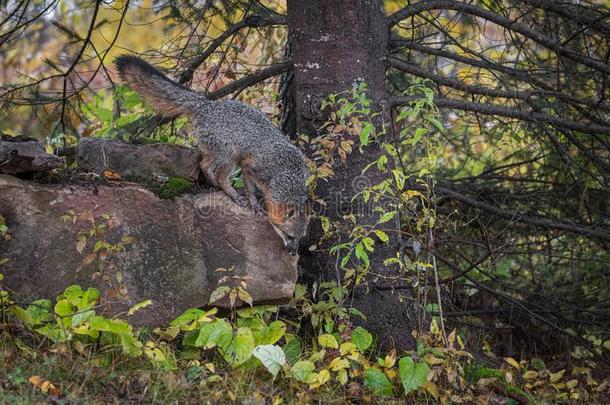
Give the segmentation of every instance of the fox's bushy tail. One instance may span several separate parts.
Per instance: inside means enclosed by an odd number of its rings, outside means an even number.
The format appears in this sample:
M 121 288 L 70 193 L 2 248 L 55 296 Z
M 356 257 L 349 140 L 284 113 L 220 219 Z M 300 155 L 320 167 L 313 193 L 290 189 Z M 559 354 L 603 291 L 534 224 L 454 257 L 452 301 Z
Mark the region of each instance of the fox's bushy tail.
M 201 105 L 210 102 L 203 95 L 190 90 L 182 85 L 171 80 L 157 69 L 143 60 L 137 57 L 129 55 L 125 55 L 115 58 L 115 65 L 121 78 L 135 91 L 142 96 L 147 103 L 162 115 L 168 117 L 175 117 L 181 115 L 190 115 L 196 112 Z

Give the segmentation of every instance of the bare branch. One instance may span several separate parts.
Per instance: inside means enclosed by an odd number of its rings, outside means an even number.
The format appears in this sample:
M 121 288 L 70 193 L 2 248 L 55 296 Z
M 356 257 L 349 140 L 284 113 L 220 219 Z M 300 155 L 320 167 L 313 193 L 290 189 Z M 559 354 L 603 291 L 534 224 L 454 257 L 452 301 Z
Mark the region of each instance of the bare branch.
M 500 116 L 538 123 L 545 123 L 571 130 L 580 131 L 584 133 L 594 133 L 610 135 L 610 126 L 596 124 L 584 121 L 574 121 L 538 112 L 514 109 L 496 105 L 471 102 L 447 98 L 435 98 L 434 102 L 439 107 L 479 113 L 492 116 Z M 411 97 L 399 96 L 390 99 L 390 104 L 394 106 L 407 104 L 415 100 Z
M 506 17 L 469 3 L 460 2 L 453 0 L 429 0 L 412 4 L 400 10 L 388 17 L 388 22 L 391 27 L 406 18 L 417 15 L 425 11 L 436 10 L 453 10 L 473 15 L 479 17 L 503 27 L 512 32 L 518 33 L 555 52 L 560 55 L 604 73 L 610 73 L 610 66 L 602 61 L 579 53 L 565 47 L 560 40 L 551 38 L 523 23 L 518 22 Z
M 526 71 L 512 68 L 484 58 L 480 54 L 478 59 L 467 57 L 443 50 L 422 45 L 412 41 L 402 40 L 392 40 L 391 45 L 395 47 L 403 47 L 427 54 L 453 60 L 470 66 L 477 67 L 490 71 L 500 72 L 527 83 L 542 88 L 543 90 L 530 91 L 525 94 L 556 97 L 566 101 L 573 105 L 583 105 L 610 111 L 610 105 L 605 104 L 589 100 L 582 100 L 577 98 L 572 95 L 552 90 L 551 86 L 539 80 L 535 79 L 531 73 Z M 395 67 L 400 69 L 399 65 Z
M 293 68 L 291 59 L 277 64 L 274 64 L 232 82 L 218 90 L 207 94 L 207 97 L 211 99 L 217 99 L 239 90 L 243 89 L 288 71 Z
M 606 241 L 610 241 L 610 232 L 600 228 L 564 222 L 557 220 L 530 216 L 514 211 L 505 210 L 465 195 L 456 191 L 443 186 L 438 185 L 434 187 L 435 193 L 448 197 L 466 204 L 474 208 L 483 210 L 502 218 L 543 228 L 557 230 L 582 235 L 599 239 Z
M 178 82 L 184 84 L 191 80 L 196 69 L 229 37 L 244 28 L 261 27 L 286 24 L 286 16 L 276 15 L 278 16 L 249 16 L 237 23 L 231 26 L 218 37 L 213 40 L 206 50 L 191 61 L 179 77 Z

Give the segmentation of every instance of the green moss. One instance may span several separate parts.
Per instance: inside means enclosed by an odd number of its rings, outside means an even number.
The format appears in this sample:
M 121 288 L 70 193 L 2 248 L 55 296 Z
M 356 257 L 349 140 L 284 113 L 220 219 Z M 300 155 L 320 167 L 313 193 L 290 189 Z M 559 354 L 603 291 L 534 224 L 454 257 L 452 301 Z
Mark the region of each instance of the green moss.
M 533 397 L 526 392 L 515 386 L 508 383 L 505 378 L 504 374 L 501 370 L 487 367 L 479 363 L 474 362 L 466 365 L 464 369 L 465 377 L 470 384 L 475 384 L 482 378 L 496 378 L 501 385 L 506 394 L 515 394 L 522 397 L 527 398 L 528 401 L 532 401 Z
M 149 183 L 149 188 L 158 196 L 163 199 L 172 199 L 176 197 L 184 194 L 192 190 L 194 186 L 192 183 L 185 179 L 180 177 L 171 177 L 167 182 L 163 183 Z
M 466 379 L 469 383 L 474 384 L 481 378 L 497 378 L 500 382 L 505 382 L 504 375 L 501 370 L 497 369 L 489 368 L 479 363 L 474 362 L 467 365 L 464 370 Z

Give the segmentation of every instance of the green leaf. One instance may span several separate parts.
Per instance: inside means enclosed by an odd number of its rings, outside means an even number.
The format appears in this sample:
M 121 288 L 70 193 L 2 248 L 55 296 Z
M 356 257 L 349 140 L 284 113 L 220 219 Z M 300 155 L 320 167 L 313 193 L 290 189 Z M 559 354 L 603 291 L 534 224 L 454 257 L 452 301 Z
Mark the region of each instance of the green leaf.
M 348 264 L 350 257 L 351 259 L 352 252 L 350 251 L 342 258 L 340 266 L 343 267 L 344 267 Z
M 123 334 L 131 334 L 132 330 L 131 326 L 127 322 L 117 319 L 109 319 L 99 316 L 93 316 L 89 321 L 91 329 L 103 332 L 113 333 L 118 335 Z
M 51 301 L 47 299 L 38 300 L 31 303 L 26 310 L 30 315 L 32 320 L 33 325 L 40 324 L 53 318 L 52 311 L 53 306 Z
M 364 126 L 359 135 L 360 142 L 362 146 L 364 146 L 368 145 L 369 141 L 369 135 L 374 128 L 371 122 L 365 122 Z
M 274 380 L 280 370 L 286 363 L 286 357 L 284 351 L 279 346 L 273 345 L 263 345 L 255 347 L 252 352 L 253 356 L 259 359 L 261 362 L 273 376 Z
M 251 308 L 253 305 L 253 299 L 250 293 L 249 293 L 244 289 L 240 286 L 238 286 L 237 289 L 238 298 L 244 302 L 248 303 Z
M 371 333 L 370 333 L 365 329 L 359 326 L 352 331 L 350 336 L 352 343 L 354 343 L 359 351 L 362 353 L 371 346 L 373 341 L 373 337 Z
M 428 116 L 427 119 L 440 133 L 442 133 L 444 132 L 444 128 L 442 123 L 435 118 L 431 116 Z
M 142 352 L 142 343 L 131 333 L 121 333 L 119 335 L 122 348 L 125 353 L 132 356 L 139 356 Z
M 71 324 L 72 327 L 76 327 L 82 324 L 88 320 L 93 316 L 95 315 L 95 311 L 91 310 L 85 310 L 87 311 L 80 312 L 76 314 L 72 317 Z
M 212 293 L 209 300 L 209 304 L 212 304 L 228 295 L 231 291 L 231 288 L 228 286 L 221 286 L 217 288 L 212 292 Z
M 287 359 L 290 364 L 295 364 L 301 355 L 302 345 L 299 339 L 296 337 L 289 341 L 284 345 L 283 350 Z
M 81 298 L 75 303 L 79 310 L 84 310 L 93 308 L 97 302 L 100 296 L 99 290 L 93 288 L 89 288 L 83 292 Z
M 329 348 L 338 349 L 338 343 L 336 339 L 333 335 L 329 334 L 323 334 L 318 336 L 318 343 L 323 347 Z
M 348 379 L 348 374 L 346 369 L 339 369 L 337 373 L 337 380 L 341 383 L 339 384 L 344 385 L 347 383 Z
M 199 333 L 194 345 L 197 347 L 211 348 L 215 346 L 224 347 L 228 347 L 233 339 L 233 332 L 229 323 L 223 319 L 216 319 L 212 322 L 202 323 Z
M 361 260 L 366 268 L 368 268 L 370 264 L 370 260 L 364 248 L 362 241 L 355 246 L 355 254 L 357 258 Z
M 72 314 L 73 313 L 72 306 L 66 299 L 62 299 L 64 300 L 60 300 L 55 304 L 54 311 L 57 315 L 62 316 L 68 316 Z
M 428 365 L 422 362 L 415 363 L 411 357 L 403 357 L 399 362 L 399 375 L 406 394 L 414 391 L 425 384 L 428 374 L 430 370 Z
M 306 360 L 302 360 L 295 363 L 291 370 L 296 379 L 302 382 L 307 383 L 311 382 L 315 375 L 313 371 L 315 368 L 314 364 L 310 361 Z
M 388 236 L 384 231 L 380 230 L 374 230 L 374 232 L 376 235 L 382 242 L 386 243 L 389 241 L 389 237 Z
M 68 287 L 67 287 L 61 295 L 71 303 L 77 304 L 76 303 L 76 301 L 78 301 L 82 298 L 83 294 L 82 288 L 78 285 L 72 285 Z
M 26 326 L 33 324 L 33 319 L 31 315 L 26 310 L 21 307 L 16 305 L 13 305 L 9 307 L 9 311 L 12 312 L 15 317 Z
M 170 326 L 183 326 L 194 321 L 199 319 L 206 312 L 200 309 L 192 308 L 187 310 L 182 314 L 172 321 L 171 320 Z
M 385 223 L 393 219 L 396 214 L 396 211 L 388 211 L 390 212 L 386 212 L 383 214 L 378 222 L 380 224 Z
M 250 328 L 244 327 L 239 327 L 235 333 L 229 345 L 224 347 L 219 345 L 221 354 L 222 354 L 224 359 L 234 367 L 243 364 L 251 357 L 255 344 L 254 337 Z
M 373 239 L 369 237 L 366 237 L 362 239 L 362 242 L 364 246 L 369 252 L 373 252 L 374 250 L 374 241 Z
M 410 140 L 411 145 L 414 145 L 418 143 L 421 138 L 427 131 L 425 128 L 417 128 L 411 141 Z
M 271 323 L 268 328 L 267 332 L 263 340 L 264 344 L 273 344 L 275 343 L 284 336 L 286 329 L 286 324 L 282 321 L 278 320 Z
M 373 368 L 368 368 L 364 374 L 364 385 L 372 391 L 374 395 L 383 396 L 393 396 L 394 394 L 393 386 L 387 376 L 381 371 L 377 369 Z
M 132 306 L 128 311 L 128 315 L 132 315 L 139 310 L 148 306 L 152 304 L 152 300 L 148 299 Z

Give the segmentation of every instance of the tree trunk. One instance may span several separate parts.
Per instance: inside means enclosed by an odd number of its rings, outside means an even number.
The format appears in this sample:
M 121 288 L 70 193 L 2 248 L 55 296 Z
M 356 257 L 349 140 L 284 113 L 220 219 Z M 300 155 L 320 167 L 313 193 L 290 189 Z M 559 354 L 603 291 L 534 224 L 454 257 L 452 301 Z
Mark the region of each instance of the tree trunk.
M 386 96 L 386 57 L 389 29 L 378 0 L 341 1 L 335 0 L 288 0 L 288 18 L 290 38 L 290 50 L 294 64 L 294 70 L 290 88 L 285 94 L 292 97 L 292 122 L 287 125 L 298 133 L 303 133 L 313 137 L 328 117 L 320 109 L 321 103 L 329 94 L 350 89 L 355 82 L 364 81 L 368 86 L 368 95 L 376 109 L 383 113 Z M 376 243 L 375 252 L 370 254 L 372 272 L 391 277 L 380 281 L 367 280 L 367 286 L 360 286 L 354 291 L 352 305 L 368 317 L 364 325 L 382 339 L 380 343 L 401 348 L 412 347 L 411 331 L 417 327 L 421 312 L 412 299 L 400 300 L 392 291 L 392 280 L 397 278 L 397 270 L 383 265 L 383 260 L 389 257 L 395 257 L 399 242 L 396 231 L 388 244 Z M 317 194 L 326 201 L 325 214 L 332 221 L 342 221 L 345 213 L 356 213 L 360 224 L 374 224 L 378 214 L 372 212 L 372 206 L 352 203 L 352 198 L 361 188 L 363 182 L 369 185 L 380 183 L 384 175 L 378 171 L 369 170 L 364 179 L 361 175 L 362 169 L 369 163 L 379 158 L 382 149 L 375 145 L 369 145 L 362 154 L 355 148 L 348 158 L 346 165 L 334 166 L 335 175 L 327 182 L 321 182 L 317 187 Z M 329 255 L 329 246 L 322 246 L 313 252 L 303 251 L 301 261 L 304 273 L 319 280 L 335 280 L 339 277 L 336 266 L 336 257 Z M 323 233 L 318 221 L 313 221 L 310 231 L 311 244 L 319 241 Z

